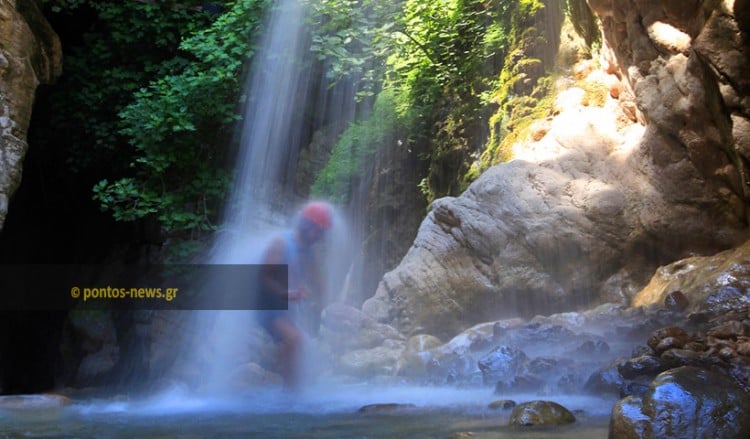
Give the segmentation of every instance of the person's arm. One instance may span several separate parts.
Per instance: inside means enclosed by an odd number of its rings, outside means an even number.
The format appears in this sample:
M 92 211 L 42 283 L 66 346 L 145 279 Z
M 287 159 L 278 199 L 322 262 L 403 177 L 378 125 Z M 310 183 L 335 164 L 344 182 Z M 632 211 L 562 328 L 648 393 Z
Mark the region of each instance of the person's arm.
M 261 282 L 266 290 L 276 295 L 279 299 L 286 300 L 297 300 L 306 297 L 304 291 L 292 290 L 289 289 L 288 278 L 280 278 L 282 274 L 287 274 L 287 271 L 276 269 L 273 265 L 283 265 L 287 263 L 284 257 L 286 251 L 285 242 L 282 238 L 276 238 L 268 247 L 264 256 L 260 274 Z

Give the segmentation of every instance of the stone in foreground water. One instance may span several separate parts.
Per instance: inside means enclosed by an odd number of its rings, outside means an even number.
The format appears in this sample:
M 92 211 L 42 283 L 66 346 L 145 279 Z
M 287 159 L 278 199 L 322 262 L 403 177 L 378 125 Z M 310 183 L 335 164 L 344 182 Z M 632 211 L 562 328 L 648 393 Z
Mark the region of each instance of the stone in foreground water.
M 531 401 L 520 404 L 514 408 L 510 418 L 510 424 L 516 426 L 538 426 L 561 425 L 575 422 L 575 416 L 567 409 L 561 405 L 551 401 L 538 400 L 536 401 Z

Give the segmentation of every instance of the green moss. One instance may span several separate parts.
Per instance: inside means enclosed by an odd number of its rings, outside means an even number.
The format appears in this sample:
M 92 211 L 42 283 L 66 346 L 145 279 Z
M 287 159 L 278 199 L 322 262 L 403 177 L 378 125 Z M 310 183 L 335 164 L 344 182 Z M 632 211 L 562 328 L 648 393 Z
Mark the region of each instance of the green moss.
M 543 72 L 543 63 L 540 59 L 534 58 L 525 58 L 520 61 L 514 66 L 513 71 L 516 73 L 539 72 Z
M 583 89 L 585 93 L 582 101 L 584 105 L 591 106 L 603 107 L 609 94 L 609 88 L 604 84 L 600 82 L 580 81 L 578 86 Z
M 529 95 L 508 97 L 502 99 L 506 101 L 489 119 L 490 136 L 485 149 L 476 162 L 472 164 L 462 180 L 462 187 L 466 187 L 492 165 L 509 161 L 512 157 L 511 149 L 514 144 L 524 138 L 533 122 L 548 117 L 551 113 L 554 97 L 552 93 L 553 75 L 547 75 L 537 80 L 537 85 Z

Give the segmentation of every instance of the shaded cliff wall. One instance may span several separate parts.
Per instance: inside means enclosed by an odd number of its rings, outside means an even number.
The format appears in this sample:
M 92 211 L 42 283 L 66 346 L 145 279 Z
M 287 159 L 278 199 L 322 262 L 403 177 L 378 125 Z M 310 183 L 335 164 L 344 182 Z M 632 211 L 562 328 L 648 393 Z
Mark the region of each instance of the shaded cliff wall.
M 28 147 L 26 139 L 36 90 L 39 85 L 52 83 L 62 72 L 62 51 L 59 39 L 44 17 L 36 2 L 32 0 L 1 0 L 0 5 L 0 73 L 0 229 L 4 221 L 10 199 L 20 184 L 24 157 Z

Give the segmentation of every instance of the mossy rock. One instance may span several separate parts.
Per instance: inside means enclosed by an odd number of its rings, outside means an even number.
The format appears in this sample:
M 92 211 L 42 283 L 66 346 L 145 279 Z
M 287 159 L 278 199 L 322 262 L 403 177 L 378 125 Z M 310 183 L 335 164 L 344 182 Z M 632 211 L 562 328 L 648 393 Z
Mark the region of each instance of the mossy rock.
M 551 401 L 537 400 L 523 403 L 516 406 L 513 410 L 510 417 L 510 424 L 514 426 L 539 426 L 560 425 L 569 424 L 575 422 L 575 416 L 567 409 L 561 405 Z

